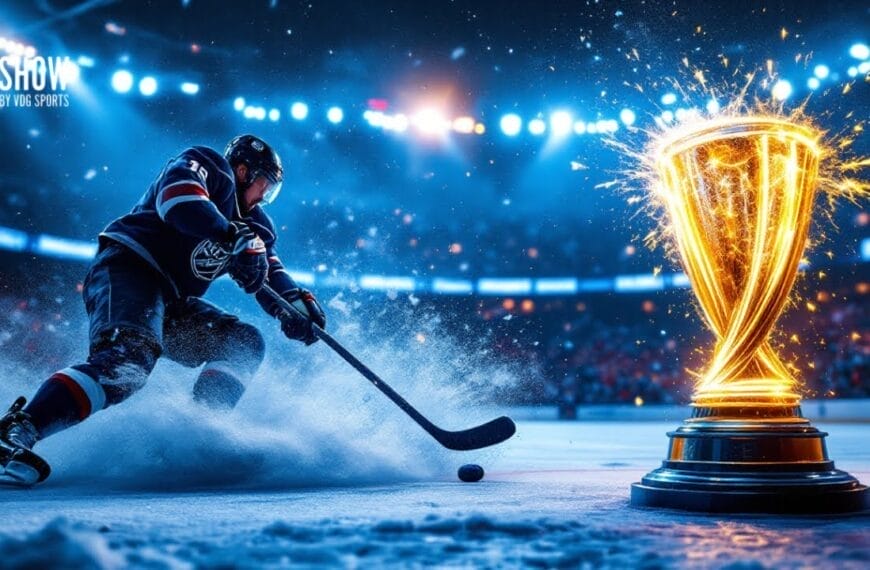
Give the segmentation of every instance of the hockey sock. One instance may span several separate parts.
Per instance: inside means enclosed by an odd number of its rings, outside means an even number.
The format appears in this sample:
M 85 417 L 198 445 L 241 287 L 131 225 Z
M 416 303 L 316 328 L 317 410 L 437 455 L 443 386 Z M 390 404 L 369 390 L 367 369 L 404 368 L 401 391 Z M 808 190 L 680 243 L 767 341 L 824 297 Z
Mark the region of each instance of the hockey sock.
M 55 373 L 44 382 L 24 410 L 29 414 L 42 439 L 80 422 L 93 413 L 105 407 L 106 396 L 102 387 L 95 378 L 95 370 L 88 364 L 69 367 Z
M 193 391 L 194 399 L 212 408 L 231 408 L 235 406 L 245 391 L 245 386 L 234 371 L 229 367 L 229 363 L 224 361 L 214 361 L 206 363 L 195 384 Z

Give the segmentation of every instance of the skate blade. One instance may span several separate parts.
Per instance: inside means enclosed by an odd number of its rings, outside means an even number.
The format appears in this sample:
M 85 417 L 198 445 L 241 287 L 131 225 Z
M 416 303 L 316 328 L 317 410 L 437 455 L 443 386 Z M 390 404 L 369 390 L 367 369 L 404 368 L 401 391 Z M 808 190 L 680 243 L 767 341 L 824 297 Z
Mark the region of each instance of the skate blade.
M 39 479 L 39 472 L 31 466 L 18 461 L 12 460 L 0 472 L 0 486 L 30 487 L 36 483 Z

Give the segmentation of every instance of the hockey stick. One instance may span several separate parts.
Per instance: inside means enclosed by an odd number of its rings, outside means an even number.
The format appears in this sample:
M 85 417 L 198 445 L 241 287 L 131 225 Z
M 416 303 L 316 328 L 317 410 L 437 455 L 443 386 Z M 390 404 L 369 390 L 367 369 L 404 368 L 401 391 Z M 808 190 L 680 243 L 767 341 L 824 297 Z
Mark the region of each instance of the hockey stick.
M 508 416 L 502 416 L 483 424 L 466 430 L 450 431 L 439 428 L 430 421 L 329 334 L 312 322 L 312 328 L 316 336 L 324 342 L 373 384 L 437 441 L 446 448 L 461 451 L 478 449 L 498 444 L 510 438 L 517 431 L 514 423 Z M 299 310 L 294 307 L 274 291 L 267 283 L 262 288 L 285 312 L 303 317 Z

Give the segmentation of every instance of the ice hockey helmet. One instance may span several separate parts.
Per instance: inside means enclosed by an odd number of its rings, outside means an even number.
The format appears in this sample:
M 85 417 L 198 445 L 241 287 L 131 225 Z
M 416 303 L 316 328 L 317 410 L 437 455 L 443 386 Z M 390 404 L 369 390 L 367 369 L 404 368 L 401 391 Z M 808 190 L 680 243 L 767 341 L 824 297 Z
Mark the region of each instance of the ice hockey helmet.
M 238 164 L 245 164 L 247 168 L 247 176 L 244 181 L 245 187 L 239 190 L 244 190 L 259 176 L 265 177 L 271 184 L 262 201 L 268 204 L 275 200 L 281 189 L 283 181 L 283 168 L 280 158 L 273 148 L 260 138 L 249 134 L 244 134 L 236 137 L 229 142 L 224 152 L 225 157 L 234 170 Z

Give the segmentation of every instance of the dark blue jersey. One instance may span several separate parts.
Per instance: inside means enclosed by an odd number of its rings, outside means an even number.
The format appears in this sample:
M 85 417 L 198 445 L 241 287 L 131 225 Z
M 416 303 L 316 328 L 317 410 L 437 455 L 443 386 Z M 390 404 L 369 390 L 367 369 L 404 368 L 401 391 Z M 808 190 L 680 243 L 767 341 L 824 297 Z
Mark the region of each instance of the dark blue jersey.
M 203 146 L 193 146 L 170 160 L 130 213 L 111 222 L 100 235 L 101 239 L 119 242 L 137 253 L 162 274 L 168 286 L 177 297 L 202 296 L 212 281 L 225 273 L 230 260 L 229 221 L 246 221 L 265 243 L 270 267 L 270 282 L 276 290 L 286 290 L 296 286 L 278 258 L 275 249 L 276 234 L 273 222 L 258 205 L 243 217 L 238 203 L 233 172 L 225 158 L 214 150 Z

